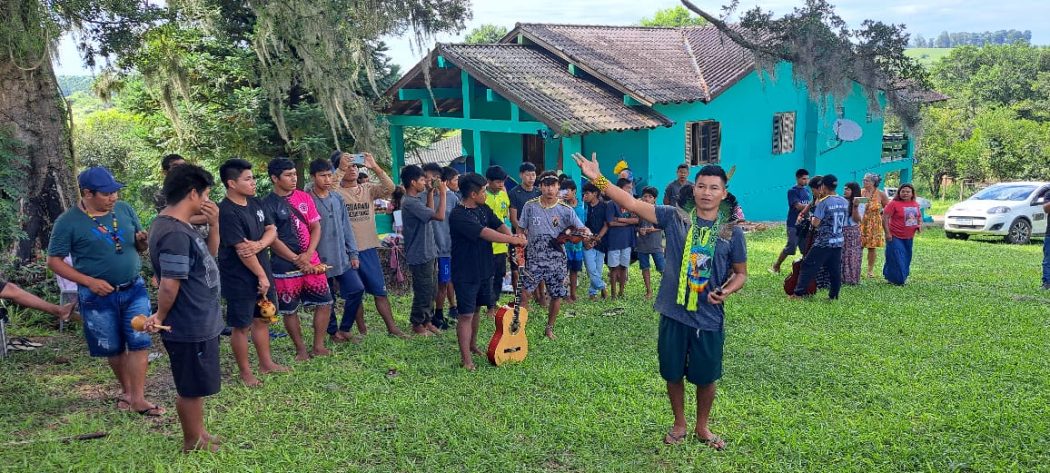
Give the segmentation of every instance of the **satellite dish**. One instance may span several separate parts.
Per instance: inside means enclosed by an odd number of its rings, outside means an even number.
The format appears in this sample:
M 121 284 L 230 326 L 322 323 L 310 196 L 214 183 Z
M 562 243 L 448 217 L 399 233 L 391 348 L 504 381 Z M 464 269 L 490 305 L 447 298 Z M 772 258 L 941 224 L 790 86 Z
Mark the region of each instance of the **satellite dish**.
M 845 142 L 851 142 L 856 141 L 862 137 L 863 131 L 859 124 L 852 120 L 841 118 L 834 121 L 833 130 L 838 139 Z

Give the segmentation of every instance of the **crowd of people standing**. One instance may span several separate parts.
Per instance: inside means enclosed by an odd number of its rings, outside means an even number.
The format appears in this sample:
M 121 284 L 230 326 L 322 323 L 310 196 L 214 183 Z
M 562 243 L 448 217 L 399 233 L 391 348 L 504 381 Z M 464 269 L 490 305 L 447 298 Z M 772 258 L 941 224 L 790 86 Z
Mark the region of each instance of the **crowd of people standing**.
M 409 337 L 394 320 L 377 249 L 381 246 L 375 222 L 375 202 L 397 193 L 393 181 L 369 154 L 336 153 L 309 163 L 310 184 L 301 191 L 296 164 L 286 158 L 272 159 L 265 169 L 273 191 L 259 198 L 252 163 L 234 157 L 217 168 L 226 197 L 216 205 L 209 197 L 215 184 L 213 174 L 172 154 L 161 160 L 165 180 L 157 198 L 158 216 L 146 230 L 131 207 L 117 198 L 123 186 L 105 168 L 90 168 L 79 174 L 80 201 L 56 221 L 48 250 L 48 265 L 56 274 L 76 284 L 89 355 L 106 359 L 121 389 L 116 408 L 159 417 L 167 411 L 147 399 L 144 386 L 153 333 L 158 333 L 167 351 L 178 397 L 175 404 L 183 431 L 183 450 L 216 450 L 222 441 L 204 428 L 203 399 L 220 391 L 219 338 L 226 326 L 241 382 L 258 387 L 262 376 L 291 370 L 273 359 L 269 325 L 281 319 L 294 348 L 296 362 L 331 354 L 325 343 L 356 342 L 367 332 L 363 299 L 370 294 L 390 336 Z M 403 252 L 412 276 L 411 334 L 433 337 L 455 326 L 461 365 L 473 372 L 483 308 L 492 317 L 507 284 L 522 287 L 521 305 L 538 304 L 548 311 L 544 335 L 553 340 L 562 303 L 576 303 L 580 272 L 588 272 L 587 299 L 625 297 L 629 265 L 638 260 L 646 294 L 660 315 L 658 356 L 675 420 L 663 441 L 677 444 L 685 439 L 684 379 L 697 385 L 696 437 L 715 449 L 726 444 L 707 427 L 717 379 L 721 378 L 725 299 L 742 289 L 747 279 L 747 251 L 741 227 L 742 211 L 728 190 L 729 177 L 719 166 L 706 166 L 690 181 L 688 165 L 680 165 L 661 202 L 658 188 L 634 189 L 635 181 L 623 176 L 612 182 L 600 174 L 596 157 L 573 156 L 586 178 L 581 184 L 560 173 L 522 163 L 516 184 L 507 191 L 508 172 L 494 165 L 483 174 L 461 173 L 450 167 L 409 165 L 400 169 Z M 842 284 L 860 284 L 864 248 L 868 251 L 868 277 L 872 277 L 875 249 L 886 245 L 885 279 L 903 285 L 908 278 L 914 234 L 921 230 L 921 217 L 911 185 L 902 185 L 891 201 L 880 189 L 877 174 L 842 187 L 834 175 L 814 176 L 800 169 L 788 194 L 788 242 L 770 270 L 779 272 L 784 261 L 801 249 L 804 256 L 794 296 L 804 296 L 812 280 L 837 299 Z M 56 306 L 24 295 L 8 284 L 0 295 L 68 319 L 73 305 Z M 152 307 L 139 253 L 148 251 L 157 291 L 156 307 Z M 309 312 L 313 338 L 304 337 L 299 311 Z M 257 370 L 250 363 L 249 346 L 257 351 Z M 133 327 L 132 317 L 148 315 L 140 327 Z M 663 276 L 654 289 L 653 268 Z M 342 314 L 332 312 L 342 298 Z

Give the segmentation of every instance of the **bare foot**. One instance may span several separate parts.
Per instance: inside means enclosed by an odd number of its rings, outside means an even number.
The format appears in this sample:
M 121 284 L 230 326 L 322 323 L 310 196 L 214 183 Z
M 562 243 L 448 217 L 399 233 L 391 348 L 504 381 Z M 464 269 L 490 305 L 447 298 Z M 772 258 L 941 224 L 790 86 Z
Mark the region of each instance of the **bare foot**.
M 466 370 L 471 372 L 476 371 L 476 367 L 472 360 L 468 360 L 470 361 L 465 361 L 463 362 L 463 366 Z
M 427 323 L 425 326 L 426 329 L 434 334 L 438 335 L 443 333 L 443 331 L 431 323 Z
M 645 298 L 650 299 L 654 296 L 653 295 L 652 291 L 648 291 L 647 290 Z
M 222 440 L 219 436 L 208 433 L 210 432 L 205 432 L 202 436 L 202 438 L 205 438 L 209 442 L 216 445 L 220 445 L 222 444 Z
M 421 326 L 412 326 L 412 330 L 415 335 L 425 337 L 433 336 L 435 334 L 428 330 L 426 326 L 419 325 Z
M 241 373 L 240 377 L 244 385 L 248 387 L 258 387 L 263 383 L 255 376 L 250 372 L 248 373 Z
M 301 352 L 297 352 L 296 356 L 294 357 L 295 361 L 301 362 L 308 361 L 311 357 L 309 352 L 303 351 Z
M 183 453 L 190 453 L 194 451 L 203 451 L 216 452 L 220 449 L 219 444 L 211 442 L 211 438 L 202 437 L 193 442 L 184 442 L 182 450 Z
M 471 353 L 478 355 L 485 355 L 485 353 L 480 350 L 477 346 L 472 346 L 470 349 Z
M 394 337 L 404 339 L 410 338 L 410 336 L 399 329 L 395 328 L 394 330 L 390 331 L 388 331 L 388 335 Z
M 261 374 L 280 373 L 285 373 L 290 371 L 290 368 L 284 366 L 276 363 L 272 363 L 268 365 L 260 365 L 259 371 Z
M 556 338 L 552 327 L 548 327 L 545 331 L 545 335 L 548 339 L 553 340 L 557 339 Z
M 74 302 L 59 307 L 59 309 L 55 315 L 59 318 L 60 321 L 68 321 L 75 307 L 76 303 Z
M 315 348 L 311 350 L 310 355 L 313 357 L 327 356 L 331 355 L 331 351 L 323 347 L 319 348 Z
M 339 331 L 330 336 L 331 340 L 335 343 L 344 343 L 350 341 L 350 336 L 345 332 Z

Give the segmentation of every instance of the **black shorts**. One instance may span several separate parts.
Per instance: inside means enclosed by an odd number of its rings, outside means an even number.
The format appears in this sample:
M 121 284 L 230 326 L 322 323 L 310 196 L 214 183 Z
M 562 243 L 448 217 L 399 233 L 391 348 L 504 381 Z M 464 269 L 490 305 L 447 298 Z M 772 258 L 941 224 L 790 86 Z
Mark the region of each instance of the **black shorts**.
M 219 336 L 202 342 L 176 342 L 165 340 L 163 342 L 168 354 L 175 387 L 179 396 L 185 398 L 195 398 L 213 395 L 219 393 L 221 380 L 219 357 Z
M 458 316 L 470 316 L 475 314 L 482 306 L 493 307 L 493 298 L 491 294 L 493 286 L 491 278 L 487 278 L 477 282 L 453 282 L 454 289 L 457 301 Z
M 722 375 L 722 369 L 724 338 L 724 332 L 699 330 L 665 316 L 661 315 L 659 323 L 658 350 L 659 367 L 661 375 L 666 381 L 674 383 L 681 382 L 683 377 L 693 384 L 700 386 L 716 382 Z
M 263 319 L 258 306 L 259 298 L 242 298 L 234 299 L 226 298 L 226 324 L 233 328 L 242 328 L 249 327 L 252 323 L 253 319 Z M 270 301 L 276 300 L 276 292 L 271 288 L 270 293 L 268 297 Z

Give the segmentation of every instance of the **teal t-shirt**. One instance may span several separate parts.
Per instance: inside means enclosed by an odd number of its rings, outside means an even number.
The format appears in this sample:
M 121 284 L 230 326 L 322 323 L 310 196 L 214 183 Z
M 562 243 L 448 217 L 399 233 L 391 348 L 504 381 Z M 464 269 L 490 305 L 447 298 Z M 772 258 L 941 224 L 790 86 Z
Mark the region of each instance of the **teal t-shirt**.
M 77 206 L 65 212 L 55 221 L 48 248 L 49 256 L 64 257 L 71 254 L 74 268 L 81 273 L 90 277 L 104 280 L 113 285 L 123 284 L 131 281 L 140 275 L 141 259 L 135 247 L 135 233 L 142 230 L 141 223 L 131 207 L 124 202 L 118 200 L 112 213 L 97 218 L 98 223 Z M 117 254 L 112 235 L 114 214 L 117 221 L 117 234 L 122 246 L 122 252 Z

